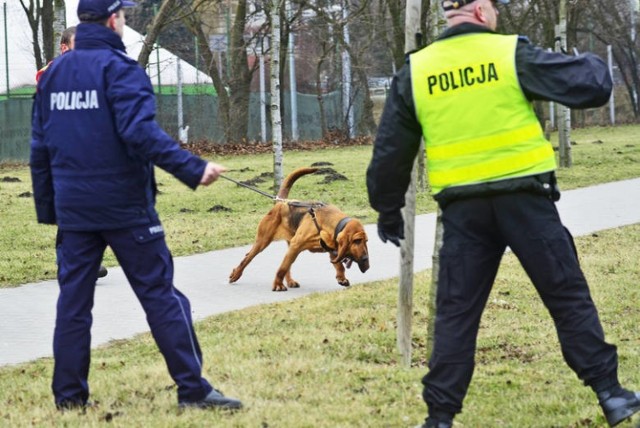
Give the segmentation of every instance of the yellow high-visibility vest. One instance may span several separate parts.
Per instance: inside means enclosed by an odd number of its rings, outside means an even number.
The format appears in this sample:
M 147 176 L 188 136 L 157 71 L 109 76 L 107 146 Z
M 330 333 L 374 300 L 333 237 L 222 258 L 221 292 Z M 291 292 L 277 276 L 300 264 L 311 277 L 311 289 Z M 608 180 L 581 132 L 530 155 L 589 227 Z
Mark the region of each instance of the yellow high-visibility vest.
M 441 40 L 411 55 L 410 60 L 413 96 L 417 117 L 421 125 L 426 144 L 429 181 L 434 195 L 448 187 L 488 182 L 537 174 L 555 170 L 556 162 L 552 146 L 545 138 L 532 106 L 520 88 L 515 63 L 516 36 L 508 36 L 489 33 L 474 33 Z

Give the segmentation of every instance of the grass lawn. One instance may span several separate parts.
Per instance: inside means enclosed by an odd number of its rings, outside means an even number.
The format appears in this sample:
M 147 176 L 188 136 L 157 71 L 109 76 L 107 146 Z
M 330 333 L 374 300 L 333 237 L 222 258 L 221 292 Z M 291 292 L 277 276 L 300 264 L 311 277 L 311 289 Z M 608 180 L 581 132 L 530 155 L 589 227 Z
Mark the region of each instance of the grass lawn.
M 426 372 L 427 291 L 432 272 L 426 271 L 415 275 L 412 367 L 402 367 L 395 345 L 397 280 L 364 284 L 330 293 L 308 296 L 291 302 L 257 306 L 212 317 L 196 324 L 204 355 L 204 375 L 228 395 L 243 399 L 246 409 L 235 414 L 177 409 L 175 389 L 149 333 L 103 346 L 93 352 L 90 381 L 93 401 L 98 404 L 86 412 L 56 412 L 50 390 L 53 361 L 49 358 L 0 369 L 0 426 L 131 427 L 412 427 L 423 421 L 427 411 L 421 399 L 421 378 Z M 462 413 L 456 420 L 456 427 L 603 427 L 607 426 L 591 391 L 584 387 L 563 361 L 550 318 L 513 254 L 506 254 L 481 324 L 474 379 Z M 638 329 L 640 293 L 640 224 L 591 234 L 576 240 L 581 261 L 609 341 L 618 346 L 622 383 L 640 390 L 640 334 Z M 158 206 L 175 256 L 246 244 L 252 241 L 256 223 L 272 203 L 267 198 L 223 181 L 193 193 L 163 172 L 158 172 L 161 193 Z M 32 204 L 28 168 L 20 165 L 0 166 L 0 219 L 0 286 L 9 287 L 55 276 L 53 253 L 54 228 L 36 225 Z M 558 172 L 562 189 L 567 189 L 640 176 L 640 146 L 636 142 L 639 126 L 573 131 L 574 168 Z M 338 204 L 345 212 L 366 222 L 376 221 L 366 199 L 364 175 L 370 156 L 371 147 L 345 147 L 307 152 L 286 152 L 285 171 L 322 160 L 348 179 L 323 184 L 323 176 L 309 176 L 298 181 L 291 196 L 303 199 L 319 199 Z M 215 158 L 232 170 L 227 175 L 246 181 L 271 170 L 271 155 Z M 432 211 L 435 205 L 425 192 L 418 195 L 418 213 Z M 273 193 L 269 179 L 257 187 Z M 115 262 L 110 254 L 105 263 Z
M 149 333 L 99 348 L 93 352 L 90 379 L 92 398 L 98 405 L 84 413 L 76 412 L 58 413 L 53 406 L 50 385 L 53 362 L 48 358 L 12 367 L 0 368 L 0 425 L 11 427 L 44 426 L 88 427 L 112 426 L 117 427 L 413 427 L 424 419 L 426 412 L 422 399 L 420 379 L 426 372 L 427 294 L 430 270 L 415 275 L 413 353 L 411 368 L 402 367 L 395 343 L 397 284 L 394 280 L 359 285 L 346 289 L 304 297 L 291 302 L 259 306 L 211 317 L 195 325 L 204 351 L 204 375 L 228 395 L 243 399 L 246 409 L 233 415 L 211 411 L 177 409 L 175 390 Z M 593 393 L 580 382 L 563 361 L 550 318 L 513 254 L 506 254 L 481 324 L 475 374 L 462 414 L 457 417 L 455 427 L 606 427 Z M 583 265 L 609 341 L 617 345 L 620 359 L 619 377 L 625 386 L 640 388 L 640 335 L 637 326 L 640 315 L 640 273 L 636 264 L 640 257 L 640 224 L 593 234 L 576 240 Z M 619 427 L 633 427 L 630 422 Z
M 179 256 L 244 245 L 252 243 L 258 222 L 272 204 L 268 198 L 224 180 L 193 192 L 165 172 L 158 169 L 157 177 L 160 191 L 157 207 L 167 232 L 167 241 L 174 255 Z M 28 166 L 20 165 L 0 165 L 0 216 L 3 226 L 0 231 L 0 287 L 11 287 L 30 282 L 55 278 L 54 227 L 38 225 L 35 219 Z M 371 146 L 352 146 L 310 151 L 288 151 L 284 156 L 285 175 L 299 166 L 307 166 L 317 162 L 329 162 L 334 170 L 343 176 L 345 180 L 326 182 L 324 176 L 305 176 L 294 185 L 291 198 L 320 200 L 338 205 L 345 213 L 366 223 L 376 222 L 376 215 L 368 204 L 365 182 L 365 172 L 371 156 Z M 637 141 L 640 126 L 621 126 L 613 128 L 591 128 L 572 131 L 574 167 L 559 170 L 558 177 L 562 190 L 640 176 L 640 145 Z M 213 160 L 230 168 L 228 176 L 238 180 L 250 180 L 273 171 L 273 158 L 271 154 L 217 157 Z M 417 198 L 417 213 L 425 213 L 435 210 L 435 204 L 427 192 L 419 192 Z M 265 177 L 264 182 L 255 185 L 262 190 L 273 195 L 273 178 Z M 107 250 L 105 265 L 116 265 L 115 257 Z

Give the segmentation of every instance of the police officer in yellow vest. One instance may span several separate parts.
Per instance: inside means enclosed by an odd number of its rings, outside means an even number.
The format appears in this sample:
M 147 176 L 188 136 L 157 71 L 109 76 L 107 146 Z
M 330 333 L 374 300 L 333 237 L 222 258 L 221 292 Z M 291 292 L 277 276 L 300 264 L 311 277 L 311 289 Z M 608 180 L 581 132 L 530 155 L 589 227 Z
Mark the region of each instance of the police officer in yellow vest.
M 381 240 L 399 245 L 404 227 L 401 210 L 421 136 L 426 141 L 429 184 L 442 212 L 444 240 L 440 255 L 434 347 L 424 381 L 423 397 L 429 411 L 424 427 L 451 428 L 454 415 L 460 412 L 472 376 L 479 323 L 505 249 L 509 246 L 520 261 L 553 318 L 565 361 L 583 382 L 594 390 L 610 427 L 616 425 L 640 410 L 640 394 L 625 389 L 619 384 L 617 348 L 607 342 L 577 257 L 572 237 L 562 224 L 555 205 L 560 195 L 556 185 L 554 150 L 545 138 L 531 105 L 531 100 L 552 100 L 573 108 L 599 107 L 609 100 L 613 85 L 606 64 L 594 54 L 571 56 L 546 51 L 530 44 L 525 37 L 496 34 L 498 4 L 509 0 L 443 0 L 448 29 L 433 44 L 410 55 L 407 63 L 394 78 L 380 123 L 367 176 L 370 205 L 379 212 L 378 230 Z

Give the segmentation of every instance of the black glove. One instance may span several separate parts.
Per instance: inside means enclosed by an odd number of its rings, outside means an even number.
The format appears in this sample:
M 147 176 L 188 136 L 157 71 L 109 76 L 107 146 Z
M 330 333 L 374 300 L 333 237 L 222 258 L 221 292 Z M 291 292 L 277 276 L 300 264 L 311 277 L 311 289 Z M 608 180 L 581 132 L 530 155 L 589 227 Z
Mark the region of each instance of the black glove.
M 399 247 L 400 245 L 400 240 L 404 239 L 404 221 L 401 213 L 399 210 L 391 213 L 380 213 L 378 220 L 378 234 L 383 243 L 390 242 Z

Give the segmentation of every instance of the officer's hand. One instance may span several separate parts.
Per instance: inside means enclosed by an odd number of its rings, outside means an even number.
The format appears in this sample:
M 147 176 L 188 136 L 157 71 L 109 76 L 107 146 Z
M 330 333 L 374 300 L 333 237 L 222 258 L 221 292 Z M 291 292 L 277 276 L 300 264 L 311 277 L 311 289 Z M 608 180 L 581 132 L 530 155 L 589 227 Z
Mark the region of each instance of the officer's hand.
M 227 168 L 221 165 L 212 162 L 208 162 L 205 168 L 203 175 L 201 179 L 200 184 L 206 186 L 217 180 L 222 173 L 227 171 Z
M 390 242 L 399 247 L 400 245 L 400 240 L 404 240 L 404 221 L 401 213 L 399 210 L 392 213 L 380 213 L 378 220 L 378 234 L 383 243 Z

